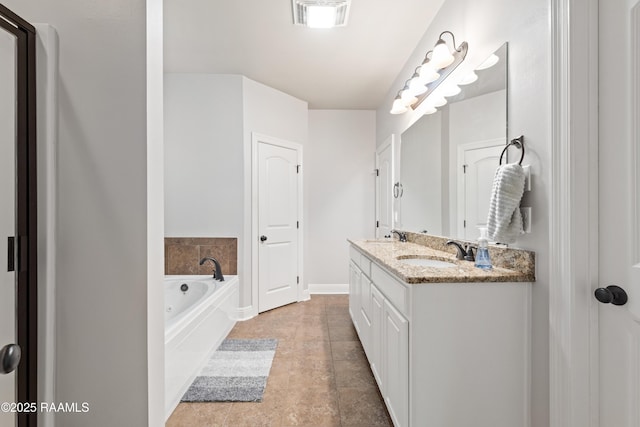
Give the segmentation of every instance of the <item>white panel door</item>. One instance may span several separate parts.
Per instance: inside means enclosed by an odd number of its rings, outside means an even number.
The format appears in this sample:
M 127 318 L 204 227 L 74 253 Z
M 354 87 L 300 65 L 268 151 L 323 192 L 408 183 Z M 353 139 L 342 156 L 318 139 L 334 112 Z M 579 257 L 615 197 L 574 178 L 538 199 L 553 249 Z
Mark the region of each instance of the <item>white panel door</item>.
M 393 164 L 394 136 L 392 135 L 376 152 L 376 163 L 378 173 L 376 179 L 376 216 L 377 220 L 376 237 L 381 238 L 389 235 L 394 226 L 393 215 L 393 192 L 392 190 L 394 177 L 393 174 Z
M 298 222 L 298 153 L 296 149 L 271 144 L 264 142 L 258 142 L 258 232 L 260 241 L 258 250 L 259 312 L 268 310 L 297 301 L 298 297 L 298 247 L 299 243 Z
M 628 302 L 622 305 L 592 302 L 598 306 L 599 332 L 599 354 L 592 355 L 593 360 L 599 360 L 599 394 L 593 398 L 599 403 L 600 427 L 640 427 L 640 118 L 640 1 L 600 1 L 600 13 L 599 130 L 599 285 L 603 289 L 616 284 L 628 293 Z M 615 70 L 608 67 L 613 60 L 618 61 Z M 601 291 L 601 300 L 610 296 Z
M 504 147 L 504 141 L 500 141 L 498 146 L 494 140 L 483 144 L 470 144 L 473 148 L 463 148 L 459 157 L 459 194 L 457 227 L 459 231 L 458 236 L 463 239 L 475 241 L 479 236 L 478 227 L 486 227 L 489 208 L 489 204 L 494 176 L 499 163 L 500 155 Z
M 16 171 L 15 167 L 16 155 L 16 92 L 16 41 L 15 36 L 0 28 L 0 201 L 0 350 L 6 345 L 16 343 L 16 276 L 14 271 L 8 271 L 8 237 L 16 235 L 16 224 L 15 220 L 16 210 Z M 0 402 L 16 402 L 16 371 L 6 374 L 0 374 Z M 0 411 L 0 427 L 15 426 L 15 414 L 7 411 Z

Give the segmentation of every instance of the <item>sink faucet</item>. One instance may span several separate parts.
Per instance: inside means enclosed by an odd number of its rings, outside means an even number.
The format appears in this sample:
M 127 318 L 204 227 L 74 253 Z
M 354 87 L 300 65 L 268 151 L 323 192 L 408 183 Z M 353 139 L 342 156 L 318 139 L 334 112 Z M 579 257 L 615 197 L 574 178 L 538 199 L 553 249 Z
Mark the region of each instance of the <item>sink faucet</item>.
M 224 281 L 224 276 L 223 276 L 221 267 L 219 263 L 215 258 L 209 257 L 205 257 L 200 260 L 199 264 L 202 265 L 207 261 L 211 261 L 214 265 L 215 269 L 213 273 L 213 279 L 216 280 L 220 281 Z
M 461 244 L 452 240 L 446 242 L 447 245 L 453 245 L 457 248 L 457 253 L 456 258 L 459 260 L 475 261 L 473 250 L 475 248 L 471 244 L 467 244 L 464 249 Z
M 398 238 L 400 242 L 407 242 L 407 238 L 406 233 L 400 232 L 396 230 L 391 230 L 390 233 L 393 234 L 395 234 L 394 233 L 398 235 Z

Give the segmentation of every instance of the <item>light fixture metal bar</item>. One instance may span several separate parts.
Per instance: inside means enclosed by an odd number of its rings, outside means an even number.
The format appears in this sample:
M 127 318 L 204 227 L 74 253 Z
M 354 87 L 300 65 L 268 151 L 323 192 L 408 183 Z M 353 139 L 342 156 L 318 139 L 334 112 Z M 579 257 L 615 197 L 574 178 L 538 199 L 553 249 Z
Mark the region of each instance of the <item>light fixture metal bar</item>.
M 415 111 L 423 101 L 459 66 L 462 63 L 466 56 L 468 51 L 468 43 L 463 41 L 457 49 L 454 44 L 455 50 L 452 55 L 454 56 L 454 62 L 445 68 L 439 71 L 440 77 L 427 85 L 427 91 L 419 96 L 416 96 L 418 100 L 410 106 Z

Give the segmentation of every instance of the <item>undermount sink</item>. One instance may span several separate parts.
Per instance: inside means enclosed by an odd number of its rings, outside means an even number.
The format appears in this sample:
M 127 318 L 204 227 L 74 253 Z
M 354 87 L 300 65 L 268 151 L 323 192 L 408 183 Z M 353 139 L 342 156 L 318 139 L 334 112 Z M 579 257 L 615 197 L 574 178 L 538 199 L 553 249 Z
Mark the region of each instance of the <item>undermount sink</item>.
M 397 258 L 399 261 L 409 265 L 426 267 L 437 268 L 447 268 L 456 267 L 457 265 L 453 263 L 447 261 L 443 261 L 438 259 L 428 258 L 416 256 L 405 256 Z

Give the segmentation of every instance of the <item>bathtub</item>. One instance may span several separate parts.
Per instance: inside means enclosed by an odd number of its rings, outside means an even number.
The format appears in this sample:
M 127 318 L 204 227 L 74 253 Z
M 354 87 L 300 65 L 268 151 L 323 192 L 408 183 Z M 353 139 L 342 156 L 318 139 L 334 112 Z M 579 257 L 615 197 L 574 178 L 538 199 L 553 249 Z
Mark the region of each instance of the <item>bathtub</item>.
M 219 282 L 209 276 L 165 276 L 164 284 L 165 288 L 165 419 L 167 419 L 179 403 L 180 399 L 210 355 L 219 345 L 235 324 L 239 303 L 239 282 L 237 276 L 225 276 L 225 281 Z

